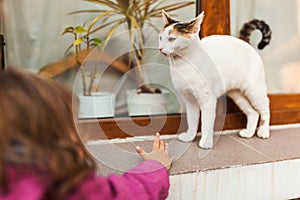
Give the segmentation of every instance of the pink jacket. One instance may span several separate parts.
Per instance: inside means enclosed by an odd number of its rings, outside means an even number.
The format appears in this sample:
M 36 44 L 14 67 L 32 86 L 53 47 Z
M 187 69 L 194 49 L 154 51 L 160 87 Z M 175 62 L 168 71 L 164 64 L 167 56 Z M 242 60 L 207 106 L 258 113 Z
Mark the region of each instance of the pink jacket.
M 165 167 L 156 161 L 145 161 L 127 172 L 123 176 L 111 175 L 107 177 L 96 177 L 92 175 L 88 177 L 75 189 L 67 195 L 66 200 L 98 200 L 102 199 L 107 200 L 116 199 L 121 200 L 130 200 L 134 199 L 145 200 L 147 199 L 152 200 L 166 199 L 168 195 L 169 183 L 169 177 L 168 172 Z M 22 169 L 8 168 L 9 186 L 9 193 L 3 197 L 0 187 L 0 200 L 37 200 L 42 199 L 43 195 L 47 188 L 47 178 L 43 175 L 36 174 L 33 169 Z

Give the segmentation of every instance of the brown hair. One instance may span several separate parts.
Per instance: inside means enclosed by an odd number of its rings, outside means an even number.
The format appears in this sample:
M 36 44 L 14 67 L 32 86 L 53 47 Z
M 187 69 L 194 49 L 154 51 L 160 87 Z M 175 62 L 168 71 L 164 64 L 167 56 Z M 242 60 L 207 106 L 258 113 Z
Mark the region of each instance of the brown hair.
M 50 184 L 51 191 L 47 191 L 45 195 L 47 199 L 62 199 L 67 192 L 75 186 L 88 174 L 95 170 L 95 163 L 90 155 L 82 143 L 78 135 L 73 117 L 72 102 L 75 106 L 75 114 L 77 114 L 78 98 L 73 96 L 71 91 L 54 80 L 42 78 L 34 74 L 13 68 L 9 68 L 5 71 L 0 73 L 0 153 L 0 187 L 4 188 L 7 181 L 5 175 L 5 165 L 10 164 L 17 166 L 31 166 L 49 174 Z M 22 146 L 22 152 L 16 152 L 14 145 Z

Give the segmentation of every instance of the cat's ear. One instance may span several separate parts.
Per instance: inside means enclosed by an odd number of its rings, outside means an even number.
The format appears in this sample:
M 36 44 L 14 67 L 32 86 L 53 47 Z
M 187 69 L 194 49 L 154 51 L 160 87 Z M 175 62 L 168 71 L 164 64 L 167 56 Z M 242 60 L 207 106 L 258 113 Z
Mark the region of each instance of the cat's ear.
M 204 15 L 204 11 L 202 11 L 195 19 L 190 22 L 190 23 L 192 26 L 191 30 L 189 30 L 193 33 L 198 33 L 200 30 L 201 25 L 203 21 Z
M 162 11 L 162 15 L 164 20 L 165 26 L 166 27 L 170 25 L 178 22 L 178 21 L 170 17 L 167 13 L 167 11 L 166 13 L 163 9 Z

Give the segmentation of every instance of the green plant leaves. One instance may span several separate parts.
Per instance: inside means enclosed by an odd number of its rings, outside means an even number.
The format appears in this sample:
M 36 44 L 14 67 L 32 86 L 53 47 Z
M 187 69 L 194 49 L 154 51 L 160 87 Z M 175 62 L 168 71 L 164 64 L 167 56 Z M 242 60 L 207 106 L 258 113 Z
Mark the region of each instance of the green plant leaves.
M 93 38 L 90 40 L 94 42 L 94 45 L 98 45 L 102 43 L 102 40 L 99 38 Z
M 75 46 L 76 46 L 82 43 L 83 41 L 83 39 L 81 38 L 77 39 L 73 42 L 74 47 Z
M 87 33 L 88 32 L 84 27 L 80 26 L 76 26 L 73 32 L 78 34 Z
M 65 28 L 63 33 L 61 34 L 63 35 L 67 33 L 73 33 L 74 29 L 74 27 L 70 26 Z

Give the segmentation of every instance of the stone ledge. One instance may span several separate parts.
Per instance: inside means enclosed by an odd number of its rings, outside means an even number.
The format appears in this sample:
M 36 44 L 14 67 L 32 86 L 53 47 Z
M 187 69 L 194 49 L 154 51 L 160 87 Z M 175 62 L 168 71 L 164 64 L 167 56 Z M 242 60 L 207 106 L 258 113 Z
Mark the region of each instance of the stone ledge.
M 262 139 L 255 137 L 248 139 L 240 138 L 235 130 L 229 134 L 216 135 L 215 140 L 216 144 L 212 150 L 203 150 L 198 147 L 199 135 L 193 143 L 181 143 L 173 136 L 163 136 L 164 141 L 169 142 L 170 154 L 176 158 L 170 171 L 171 179 L 170 199 L 228 199 L 222 197 L 230 194 L 234 195 L 232 199 L 241 199 L 236 197 L 243 197 L 242 199 L 254 199 L 254 197 L 263 197 L 261 199 L 284 199 L 300 197 L 300 125 L 272 127 L 270 139 Z M 135 146 L 138 145 L 144 147 L 149 150 L 152 144 L 152 137 L 137 138 L 88 142 L 87 146 L 99 159 L 99 174 L 106 175 L 113 173 L 121 174 L 141 162 L 141 158 L 135 152 Z M 191 198 L 182 198 L 187 194 L 192 195 Z
M 272 200 L 276 199 L 280 200 L 287 199 L 292 199 L 300 197 L 300 193 L 299 189 L 300 185 L 300 159 L 295 159 L 293 160 L 278 161 L 261 164 L 256 164 L 245 166 L 236 166 L 228 168 L 190 173 L 186 174 L 174 175 L 170 177 L 170 181 L 171 185 L 168 199 L 171 200 L 197 199 L 198 200 L 213 200 L 217 199 L 224 200 L 251 200 L 255 199 L 264 200 Z

